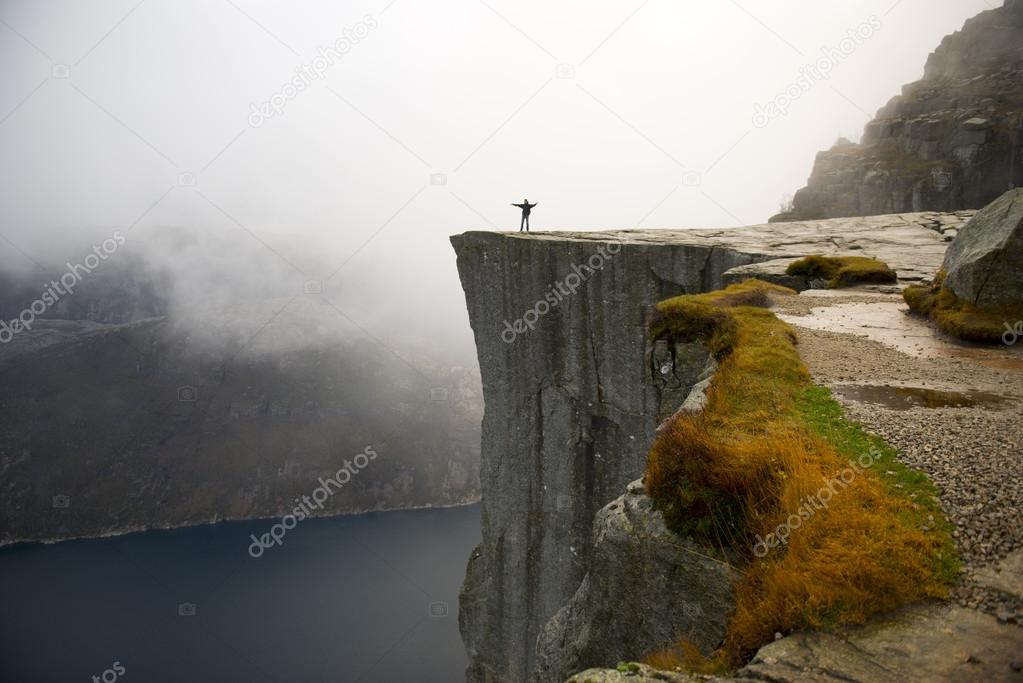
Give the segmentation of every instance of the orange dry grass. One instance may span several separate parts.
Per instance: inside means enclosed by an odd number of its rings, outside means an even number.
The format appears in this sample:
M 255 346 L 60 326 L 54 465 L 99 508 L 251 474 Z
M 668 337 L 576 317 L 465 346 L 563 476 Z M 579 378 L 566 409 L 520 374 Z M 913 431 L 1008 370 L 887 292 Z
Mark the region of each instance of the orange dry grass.
M 708 392 L 708 404 L 700 415 L 678 415 L 660 431 L 649 453 L 646 485 L 672 529 L 710 545 L 728 547 L 749 561 L 736 591 L 736 608 L 716 660 L 738 664 L 778 632 L 837 623 L 860 623 L 872 615 L 922 598 L 944 596 L 946 579 L 936 559 L 949 544 L 947 537 L 920 531 L 919 506 L 885 485 L 874 470 L 857 466 L 832 486 L 825 506 L 817 496 L 851 464 L 830 444 L 812 431 L 797 406 L 812 385 L 799 358 L 791 330 L 768 311 L 747 306 L 727 307 L 729 302 L 754 300 L 763 283 L 750 282 L 715 295 L 676 298 L 658 306 L 657 329 L 668 338 L 693 336 L 672 323 L 671 311 L 683 312 L 685 325 L 703 308 L 713 312 L 693 327 L 705 341 L 720 338 L 719 328 L 725 325 L 731 340 Z M 786 542 L 755 555 L 754 544 L 774 533 L 786 520 L 794 523 Z M 686 659 L 693 659 L 692 645 L 679 643 Z M 679 654 L 671 649 L 656 654 L 666 660 Z

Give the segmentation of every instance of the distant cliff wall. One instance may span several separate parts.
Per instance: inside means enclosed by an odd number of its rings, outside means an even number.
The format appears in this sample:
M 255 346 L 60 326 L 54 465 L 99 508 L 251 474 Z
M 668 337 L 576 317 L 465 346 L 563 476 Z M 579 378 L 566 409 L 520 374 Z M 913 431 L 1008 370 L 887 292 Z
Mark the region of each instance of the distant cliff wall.
M 0 349 L 0 543 L 101 536 L 150 529 L 292 514 L 301 496 L 318 498 L 308 510 L 318 515 L 462 504 L 479 500 L 479 436 L 482 400 L 476 369 L 446 365 L 426 351 L 405 354 L 400 362 L 374 342 L 338 332 L 337 313 L 319 301 L 302 299 L 280 313 L 262 338 L 204 345 L 202 334 L 220 324 L 230 330 L 255 329 L 265 318 L 231 312 L 240 318 L 182 322 L 159 317 L 121 325 L 41 319 Z M 321 480 L 332 477 L 367 446 L 380 456 L 324 498 Z
M 845 140 L 818 154 L 808 184 L 794 195 L 792 210 L 774 217 L 772 222 L 924 211 L 950 211 L 981 208 L 1012 187 L 1023 186 L 1023 0 L 1007 0 L 1002 8 L 986 11 L 967 21 L 962 30 L 946 37 L 927 61 L 923 79 L 905 86 L 866 126 L 859 145 Z

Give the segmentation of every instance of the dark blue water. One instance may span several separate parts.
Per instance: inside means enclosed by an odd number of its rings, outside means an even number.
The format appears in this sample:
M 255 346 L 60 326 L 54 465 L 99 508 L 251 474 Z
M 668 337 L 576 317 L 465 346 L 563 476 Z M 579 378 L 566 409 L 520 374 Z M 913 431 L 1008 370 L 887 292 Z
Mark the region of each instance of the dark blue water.
M 457 594 L 469 553 L 480 537 L 479 507 L 394 512 L 304 521 L 288 532 L 281 547 L 274 546 L 257 559 L 249 556 L 250 534 L 263 534 L 273 521 L 238 522 L 49 545 L 28 545 L 0 549 L 0 682 L 92 681 L 155 682 L 398 682 L 449 683 L 464 680 L 465 656 L 457 627 Z

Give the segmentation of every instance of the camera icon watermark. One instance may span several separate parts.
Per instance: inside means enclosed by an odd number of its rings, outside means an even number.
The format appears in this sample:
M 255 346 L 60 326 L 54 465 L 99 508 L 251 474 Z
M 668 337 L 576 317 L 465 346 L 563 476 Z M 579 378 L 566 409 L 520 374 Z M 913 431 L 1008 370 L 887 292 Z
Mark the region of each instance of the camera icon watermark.
M 56 509 L 65 509 L 69 508 L 70 504 L 70 497 L 63 494 L 59 494 L 52 497 L 52 507 Z
M 70 67 L 65 64 L 53 64 L 51 68 L 51 77 L 55 79 L 66 79 L 70 78 Z
M 303 285 L 303 290 L 306 295 L 315 295 L 322 294 L 323 290 L 322 282 L 318 280 L 308 280 Z
M 195 402 L 198 397 L 198 392 L 196 388 L 187 384 L 186 386 L 182 386 L 177 389 L 177 399 L 181 402 Z
M 441 387 L 435 387 L 430 390 L 430 401 L 440 402 L 447 401 L 449 396 L 447 388 Z
M 181 617 L 194 617 L 197 613 L 197 605 L 194 603 L 187 602 L 178 604 L 178 615 Z
M 431 602 L 428 607 L 428 615 L 432 618 L 446 618 L 449 614 L 449 608 L 447 602 Z
M 683 614 L 686 618 L 695 620 L 703 617 L 704 613 L 700 605 L 687 602 L 683 604 Z
M 702 182 L 702 174 L 695 171 L 688 171 L 683 174 L 681 180 L 681 184 L 686 187 L 698 187 Z
M 571 64 L 563 63 L 557 65 L 555 71 L 556 77 L 560 79 L 575 79 L 575 66 Z
M 950 172 L 937 168 L 932 170 L 932 186 L 940 191 L 947 189 L 952 185 L 952 175 Z
M 197 183 L 197 178 L 195 174 L 190 172 L 183 172 L 178 175 L 177 181 L 179 186 L 184 187 L 194 187 Z
M 438 172 L 430 174 L 430 184 L 433 186 L 446 186 L 448 181 L 446 174 Z

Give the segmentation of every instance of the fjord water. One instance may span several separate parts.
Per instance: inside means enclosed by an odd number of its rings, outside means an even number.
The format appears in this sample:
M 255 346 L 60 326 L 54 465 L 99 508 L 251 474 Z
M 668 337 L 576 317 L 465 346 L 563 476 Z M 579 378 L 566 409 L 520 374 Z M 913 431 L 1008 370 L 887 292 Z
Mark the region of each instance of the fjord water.
M 303 521 L 257 559 L 249 556 L 250 534 L 264 534 L 276 520 L 236 522 L 49 545 L 21 545 L 0 549 L 0 680 L 26 682 L 113 680 L 157 682 L 171 681 L 332 682 L 462 681 L 466 660 L 457 626 L 457 595 L 469 553 L 480 537 L 479 506 L 444 509 L 401 511 Z

